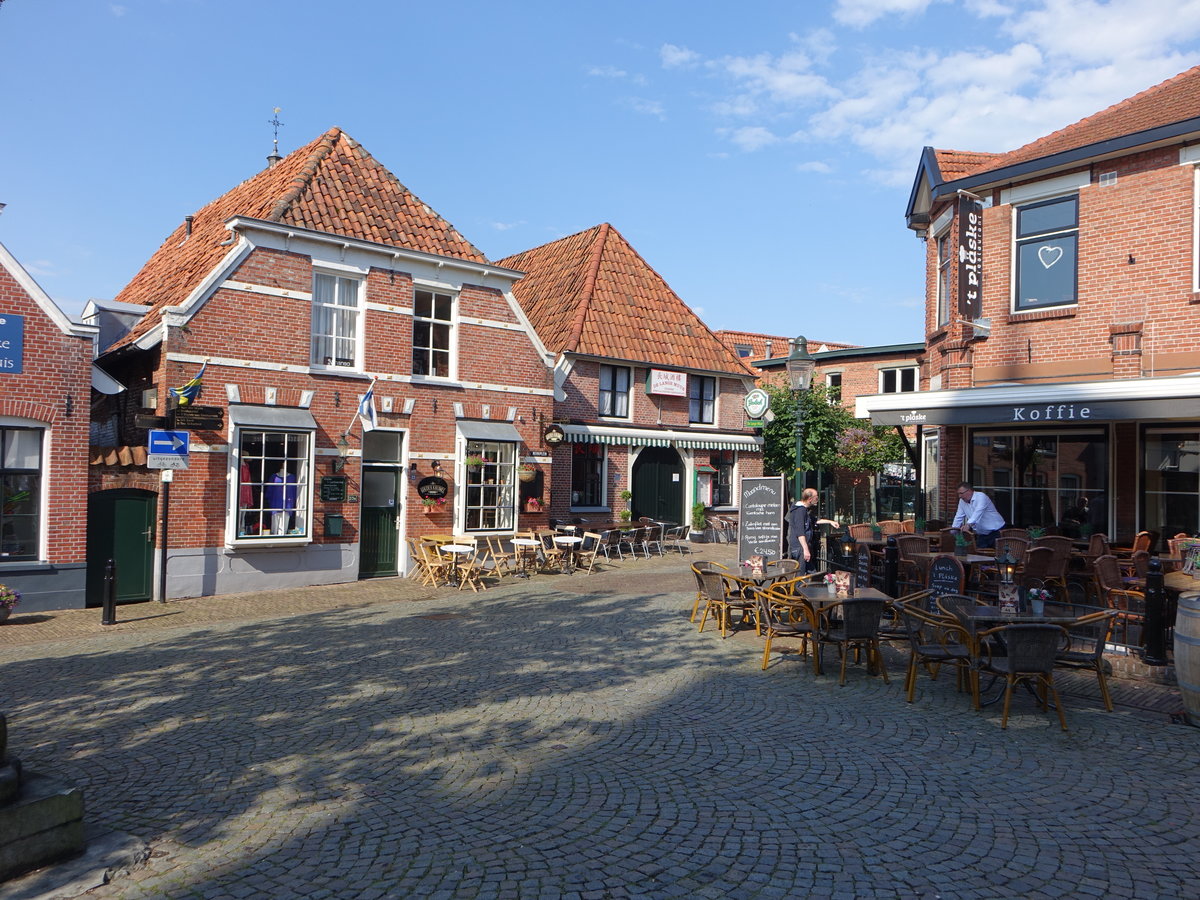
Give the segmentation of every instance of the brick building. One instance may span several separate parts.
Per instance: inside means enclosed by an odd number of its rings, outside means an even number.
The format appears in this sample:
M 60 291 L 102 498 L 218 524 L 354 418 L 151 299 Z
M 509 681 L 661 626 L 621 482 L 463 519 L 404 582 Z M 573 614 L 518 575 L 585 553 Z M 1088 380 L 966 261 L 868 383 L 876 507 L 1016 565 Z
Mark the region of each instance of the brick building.
M 926 329 L 928 390 L 908 397 L 860 397 L 857 410 L 878 422 L 920 425 L 942 486 L 967 478 L 991 495 L 1011 524 L 1056 527 L 1069 534 L 1100 530 L 1123 540 L 1142 528 L 1169 535 L 1200 531 L 1200 332 L 1195 313 L 1200 297 L 1196 218 L 1200 153 L 1200 72 L 1198 67 L 1019 149 L 998 155 L 924 148 L 907 211 L 908 226 L 926 241 Z M 941 491 L 938 511 L 947 518 L 954 512 L 954 490 Z
M 81 605 L 86 574 L 86 511 L 88 410 L 91 387 L 94 328 L 71 322 L 4 246 L 0 244 L 0 582 L 23 593 L 21 613 Z M 103 390 L 120 389 L 108 376 L 96 373 L 96 384 Z
M 188 405 L 194 417 L 188 468 L 175 473 L 169 492 L 165 595 L 179 597 L 393 575 L 407 568 L 406 539 L 429 532 L 483 534 L 545 523 L 545 513 L 528 513 L 521 496 L 551 489 L 549 470 L 528 486 L 518 481 L 517 467 L 541 447 L 541 423 L 553 415 L 549 358 L 524 320 L 510 290 L 520 274 L 492 263 L 347 135 L 335 128 L 219 197 L 179 225 L 117 298 L 91 310 L 111 338 L 98 363 L 130 388 L 96 410 L 97 431 L 109 439 L 92 451 L 92 508 L 111 521 L 116 500 L 139 507 L 154 534 L 161 532 L 164 498 L 157 473 L 141 464 L 131 448 L 146 445 L 145 426 L 173 414 L 169 394 L 202 372 L 201 395 Z M 378 427 L 366 431 L 357 412 L 369 392 Z M 118 573 L 127 600 L 146 575 L 144 565 L 136 574 Z M 155 583 L 141 593 L 160 593 Z
M 565 438 L 554 452 L 556 479 L 551 508 L 558 519 L 585 518 L 593 522 L 615 518 L 627 507 L 634 517 L 649 516 L 657 520 L 685 523 L 695 501 L 723 512 L 736 512 L 738 478 L 762 475 L 761 442 L 744 424 L 743 401 L 755 374 L 729 350 L 611 225 L 604 224 L 499 261 L 501 265 L 526 272 L 513 291 L 544 345 L 554 354 L 555 415 Z M 619 496 L 627 489 L 633 496 L 627 505 Z

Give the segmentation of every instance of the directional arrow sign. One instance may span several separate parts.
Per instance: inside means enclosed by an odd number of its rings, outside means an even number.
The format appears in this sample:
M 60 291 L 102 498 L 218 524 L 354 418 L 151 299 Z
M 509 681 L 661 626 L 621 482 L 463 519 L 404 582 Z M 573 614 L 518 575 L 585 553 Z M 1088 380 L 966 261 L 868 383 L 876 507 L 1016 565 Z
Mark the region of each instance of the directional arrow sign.
M 147 463 L 148 468 L 167 469 L 188 469 L 188 457 L 190 433 L 185 431 L 151 430 L 148 432 Z

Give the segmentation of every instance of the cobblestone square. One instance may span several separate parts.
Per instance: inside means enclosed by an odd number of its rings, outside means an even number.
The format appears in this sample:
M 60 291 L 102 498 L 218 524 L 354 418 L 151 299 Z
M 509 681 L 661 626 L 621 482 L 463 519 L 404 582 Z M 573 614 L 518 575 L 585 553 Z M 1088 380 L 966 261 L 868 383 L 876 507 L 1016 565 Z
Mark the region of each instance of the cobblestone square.
M 687 558 L 623 562 L 598 575 L 541 576 L 472 595 L 389 580 L 326 588 L 121 607 L 121 624 L 102 630 L 98 610 L 41 615 L 0 628 L 0 656 L 11 749 L 30 768 L 81 785 L 92 831 L 120 830 L 147 842 L 151 858 L 87 895 L 97 897 L 922 897 L 1181 897 L 1193 894 L 1198 877 L 1200 731 L 1171 723 L 1145 685 L 1116 682 L 1117 710 L 1106 714 L 1088 678 L 1062 678 L 1069 732 L 1020 696 L 1005 732 L 996 706 L 976 714 L 948 677 L 920 680 L 915 704 L 904 702 L 901 654 L 890 652 L 890 686 L 853 666 L 844 688 L 834 674 L 816 678 L 797 653 L 774 654 L 769 671 L 760 671 L 761 644 L 751 631 L 723 640 L 714 628 L 700 635 L 688 621 L 694 590 Z

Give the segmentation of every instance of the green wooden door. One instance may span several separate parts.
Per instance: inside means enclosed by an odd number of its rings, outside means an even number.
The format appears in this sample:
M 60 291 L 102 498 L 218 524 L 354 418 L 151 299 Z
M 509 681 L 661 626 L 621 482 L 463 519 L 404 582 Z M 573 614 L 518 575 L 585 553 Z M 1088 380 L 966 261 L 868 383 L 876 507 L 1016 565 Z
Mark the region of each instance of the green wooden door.
M 683 478 L 683 463 L 677 451 L 670 448 L 646 448 L 639 454 L 633 466 L 632 481 L 632 509 L 634 519 L 645 515 L 656 521 L 680 524 L 686 521 L 683 516 L 684 489 Z
M 365 466 L 363 472 L 360 538 L 360 578 L 394 576 L 398 574 L 399 552 L 399 534 L 397 529 L 399 497 L 397 490 L 400 470 L 397 466 Z
M 116 577 L 115 599 L 117 603 L 143 602 L 151 599 L 153 592 L 155 529 L 157 495 L 149 491 L 133 489 L 117 489 L 91 494 L 88 505 L 87 563 L 86 601 L 88 606 L 100 606 L 103 601 L 105 568 L 109 559 L 114 560 Z

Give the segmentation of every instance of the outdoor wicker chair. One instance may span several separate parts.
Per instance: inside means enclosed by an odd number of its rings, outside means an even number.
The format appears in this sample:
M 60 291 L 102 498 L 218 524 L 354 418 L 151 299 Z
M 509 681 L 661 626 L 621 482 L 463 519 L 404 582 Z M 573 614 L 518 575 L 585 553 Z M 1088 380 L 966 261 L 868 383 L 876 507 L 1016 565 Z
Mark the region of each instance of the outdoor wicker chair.
M 1052 697 L 1063 731 L 1068 730 L 1061 700 L 1053 682 L 1055 658 L 1067 631 L 1060 626 L 1051 624 L 1018 623 L 999 626 L 980 633 L 978 639 L 985 642 L 991 636 L 1003 641 L 1005 656 L 995 656 L 986 652 L 987 643 L 981 644 L 985 649 L 980 664 L 982 669 L 1003 676 L 1006 680 L 1003 709 L 1002 728 L 1007 728 L 1012 695 L 1015 686 L 1023 682 L 1032 684 L 1037 693 L 1039 707 L 1045 709 Z
M 1106 711 L 1114 711 L 1104 668 L 1103 653 L 1112 633 L 1117 612 L 1110 610 L 1102 610 L 1079 617 L 1067 627 L 1068 641 L 1065 646 L 1060 647 L 1055 655 L 1055 665 L 1060 668 L 1091 670 L 1095 672 Z
M 868 667 L 875 664 L 885 683 L 890 683 L 880 650 L 879 626 L 885 603 L 883 599 L 860 597 L 844 598 L 824 612 L 830 616 L 840 610 L 840 620 L 830 627 L 819 630 L 816 669 L 819 674 L 823 669 L 822 657 L 824 645 L 830 643 L 838 645 L 840 657 L 840 686 L 845 684 L 847 659 L 852 648 L 865 648 Z

